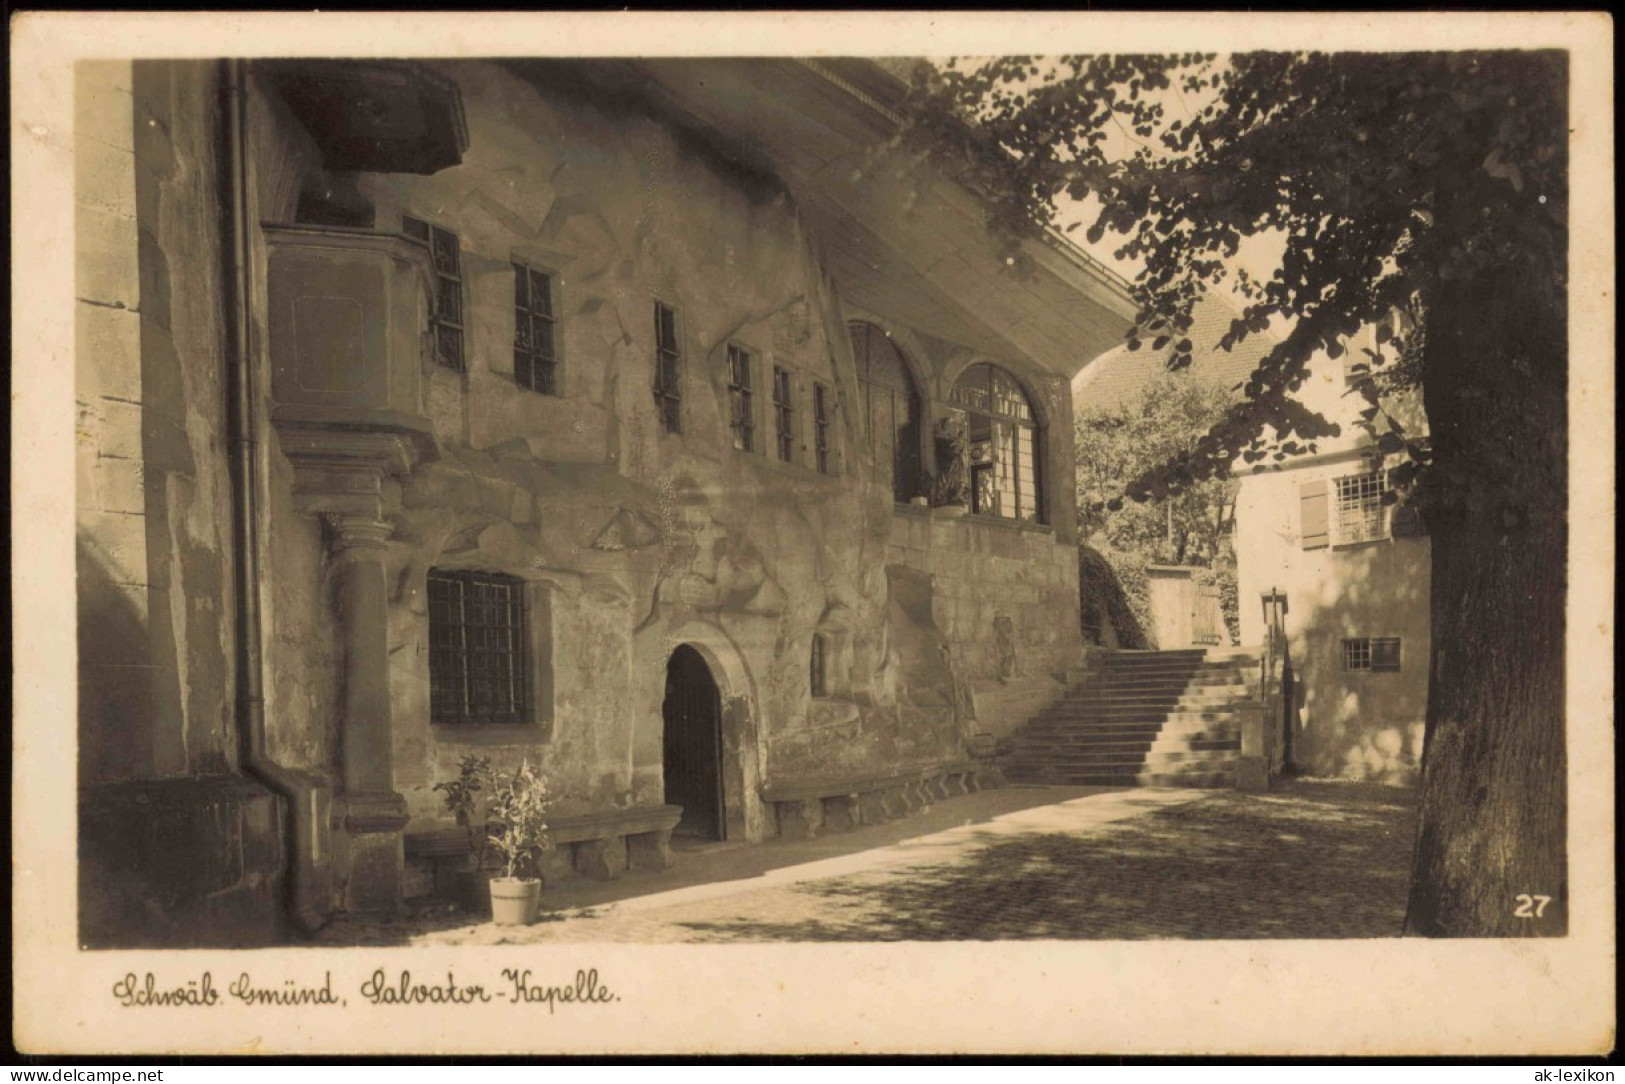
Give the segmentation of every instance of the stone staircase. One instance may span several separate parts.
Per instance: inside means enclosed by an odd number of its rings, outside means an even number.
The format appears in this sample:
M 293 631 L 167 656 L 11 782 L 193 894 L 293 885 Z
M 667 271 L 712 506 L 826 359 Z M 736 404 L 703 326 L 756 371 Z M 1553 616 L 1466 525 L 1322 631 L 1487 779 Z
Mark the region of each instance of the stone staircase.
M 1185 650 L 1100 652 L 1086 677 L 1010 737 L 1010 751 L 1000 762 L 1009 782 L 1077 785 L 1235 787 L 1241 746 L 1240 708 L 1256 707 L 1259 655 L 1255 648 L 1194 649 Z

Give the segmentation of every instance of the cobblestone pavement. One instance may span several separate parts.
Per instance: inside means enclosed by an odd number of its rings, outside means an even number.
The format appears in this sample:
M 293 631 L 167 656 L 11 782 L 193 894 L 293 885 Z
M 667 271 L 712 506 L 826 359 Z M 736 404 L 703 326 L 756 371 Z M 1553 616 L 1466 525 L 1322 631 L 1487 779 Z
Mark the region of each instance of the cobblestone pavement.
M 323 939 L 345 943 L 486 944 L 546 942 L 703 942 L 1202 938 L 1206 939 L 1387 937 L 1401 934 L 1414 824 L 1414 791 L 1374 784 L 1284 781 L 1269 793 L 1143 789 L 1101 791 L 842 856 L 768 871 L 739 880 L 680 888 L 607 904 L 553 911 L 531 928 L 469 926 L 467 917 L 443 916 L 368 928 L 351 922 Z

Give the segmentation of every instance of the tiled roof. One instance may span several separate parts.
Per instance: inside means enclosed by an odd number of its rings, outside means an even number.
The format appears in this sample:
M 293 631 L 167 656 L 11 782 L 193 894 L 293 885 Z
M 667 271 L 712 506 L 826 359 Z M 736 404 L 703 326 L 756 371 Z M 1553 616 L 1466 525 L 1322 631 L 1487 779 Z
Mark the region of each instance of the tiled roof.
M 1183 371 L 1190 377 L 1228 390 L 1245 381 L 1260 361 L 1277 343 L 1269 333 L 1251 335 L 1227 352 L 1216 345 L 1241 312 L 1230 300 L 1210 293 L 1195 307 L 1193 324 L 1189 334 L 1194 346 L 1191 366 Z M 1138 351 L 1131 351 L 1124 345 L 1106 353 L 1084 368 L 1073 384 L 1074 409 L 1097 408 L 1117 409 L 1135 400 L 1159 373 L 1166 371 L 1173 343 L 1156 352 L 1146 340 Z

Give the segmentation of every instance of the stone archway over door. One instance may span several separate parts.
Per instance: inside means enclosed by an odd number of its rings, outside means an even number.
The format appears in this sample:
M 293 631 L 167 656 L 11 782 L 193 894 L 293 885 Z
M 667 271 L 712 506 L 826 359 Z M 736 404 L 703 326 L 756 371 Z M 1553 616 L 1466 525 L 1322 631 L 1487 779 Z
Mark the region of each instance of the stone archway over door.
M 663 770 L 666 803 L 684 808 L 674 835 L 711 840 L 727 838 L 724 793 L 721 694 L 707 662 L 695 648 L 686 644 L 676 647 L 668 661 L 665 695 L 663 703 Z

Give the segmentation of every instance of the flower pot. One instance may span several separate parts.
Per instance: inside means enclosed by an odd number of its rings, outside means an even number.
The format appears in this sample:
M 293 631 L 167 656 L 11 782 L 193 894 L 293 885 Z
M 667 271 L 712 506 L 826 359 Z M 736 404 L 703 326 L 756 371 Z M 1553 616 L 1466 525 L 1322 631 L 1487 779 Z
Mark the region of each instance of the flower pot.
M 539 911 L 542 882 L 539 878 L 523 878 L 495 877 L 490 880 L 490 893 L 493 922 L 498 925 L 528 925 L 534 923 Z

